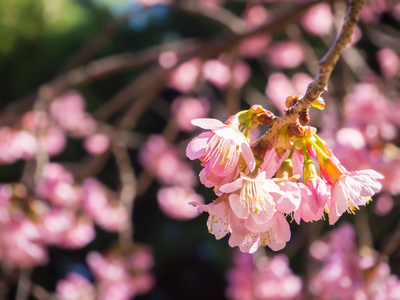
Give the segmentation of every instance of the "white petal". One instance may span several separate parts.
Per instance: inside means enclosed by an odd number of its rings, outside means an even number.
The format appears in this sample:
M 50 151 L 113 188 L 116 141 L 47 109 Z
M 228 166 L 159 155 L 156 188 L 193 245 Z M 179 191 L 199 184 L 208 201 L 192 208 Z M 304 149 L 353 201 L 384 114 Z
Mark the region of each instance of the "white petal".
M 197 119 L 193 119 L 190 123 L 201 128 L 206 129 L 214 129 L 226 126 L 225 124 L 220 121 L 216 119 L 208 118 L 199 118 Z

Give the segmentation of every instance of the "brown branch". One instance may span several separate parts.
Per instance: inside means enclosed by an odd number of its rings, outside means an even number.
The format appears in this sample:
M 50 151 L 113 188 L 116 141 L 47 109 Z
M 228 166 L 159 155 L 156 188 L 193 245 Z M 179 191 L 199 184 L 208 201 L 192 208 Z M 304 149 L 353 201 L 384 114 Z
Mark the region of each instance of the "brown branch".
M 122 132 L 114 139 L 112 149 L 118 169 L 120 178 L 121 186 L 120 197 L 120 201 L 124 206 L 127 213 L 129 219 L 127 228 L 119 233 L 119 238 L 120 246 L 127 251 L 131 250 L 133 246 L 133 225 L 131 220 L 134 206 L 134 201 L 136 197 L 137 191 L 137 183 L 135 173 L 132 167 L 127 148 L 123 140 Z
M 96 52 L 100 48 L 109 42 L 122 27 L 127 23 L 129 17 L 128 15 L 124 15 L 113 21 L 109 23 L 99 32 L 75 55 L 69 60 L 65 66 L 62 71 L 63 73 L 75 68 L 81 65 L 85 62 L 89 60 Z
M 41 87 L 47 89 L 52 96 L 54 98 L 69 89 L 81 86 L 115 74 L 136 70 L 156 61 L 161 53 L 165 51 L 176 51 L 180 58 L 180 63 L 195 57 L 206 59 L 212 58 L 237 46 L 242 41 L 247 38 L 260 34 L 280 31 L 287 25 L 294 22 L 311 6 L 321 2 L 330 2 L 334 0 L 327 0 L 323 1 L 315 1 L 293 7 L 283 13 L 277 13 L 272 20 L 256 29 L 240 34 L 225 34 L 214 37 L 207 40 L 196 40 L 190 39 L 169 44 L 150 47 L 138 53 L 124 53 L 103 58 L 92 62 L 84 66 L 77 68 L 59 76 Z M 1 119 L 3 124 L 12 124 L 17 116 L 30 109 L 33 102 L 37 95 L 35 93 L 7 106 Z
M 298 121 L 300 113 L 309 109 L 314 101 L 323 93 L 327 91 L 328 82 L 331 74 L 341 54 L 345 48 L 350 42 L 353 31 L 358 21 L 361 9 L 364 1 L 362 0 L 351 0 L 349 3 L 347 13 L 341 30 L 336 39 L 327 53 L 321 60 L 319 63 L 319 70 L 314 80 L 308 86 L 305 94 L 297 104 L 287 110 L 284 116 L 275 119 L 271 128 L 253 144 L 253 149 L 254 155 L 258 158 L 262 157 L 272 140 L 283 127 L 289 124 L 296 124 Z

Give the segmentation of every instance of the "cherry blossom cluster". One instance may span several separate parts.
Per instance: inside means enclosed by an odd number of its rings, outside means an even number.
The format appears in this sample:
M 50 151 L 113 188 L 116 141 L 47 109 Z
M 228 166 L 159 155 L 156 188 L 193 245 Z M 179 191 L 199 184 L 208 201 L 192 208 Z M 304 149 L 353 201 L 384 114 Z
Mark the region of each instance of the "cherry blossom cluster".
M 134 247 L 133 251 L 124 254 L 121 250 L 114 249 L 110 252 L 103 254 L 96 252 L 90 252 L 87 258 L 88 265 L 95 278 L 95 282 L 93 283 L 83 276 L 78 273 L 72 272 L 67 274 L 66 278 L 59 281 L 56 288 L 57 296 L 62 300 L 105 300 L 109 299 L 124 300 L 132 299 L 133 297 L 147 293 L 153 286 L 155 282 L 153 275 L 149 271 L 153 265 L 153 255 L 151 250 L 148 246 L 139 244 Z
M 319 262 L 319 266 L 312 271 L 309 289 L 316 299 L 330 299 L 398 299 L 400 296 L 400 280 L 396 275 L 392 274 L 389 266 L 386 262 L 379 260 L 378 253 L 365 246 L 359 250 L 356 245 L 355 240 L 356 236 L 354 228 L 349 223 L 345 223 L 325 236 L 322 240 L 318 240 L 313 243 L 310 248 L 311 255 Z
M 323 300 L 336 299 L 383 299 L 392 300 L 400 298 L 400 281 L 397 275 L 392 274 L 389 265 L 378 257 L 378 253 L 365 246 L 358 248 L 356 244 L 356 234 L 353 226 L 348 223 L 343 223 L 338 227 L 312 243 L 309 250 L 312 258 L 308 265 L 310 272 L 308 279 L 304 281 L 290 270 L 288 258 L 283 254 L 271 256 L 262 255 L 259 251 L 254 255 L 238 252 L 234 253 L 234 266 L 225 273 L 229 284 L 226 291 L 227 298 L 231 300 L 242 300 L 309 299 L 319 299 Z
M 178 220 L 186 220 L 194 218 L 198 216 L 196 209 L 191 206 L 186 205 L 188 201 L 194 201 L 200 203 L 204 203 L 203 197 L 194 190 L 197 184 L 196 176 L 190 165 L 184 159 L 184 155 L 180 148 L 167 141 L 165 137 L 161 135 L 154 134 L 148 137 L 148 138 L 139 151 L 139 160 L 144 168 L 155 178 L 161 186 L 157 194 L 157 198 L 160 209 L 170 218 Z M 171 106 L 171 112 L 176 123 L 180 130 L 190 132 L 197 128 L 191 124 L 191 119 L 207 116 L 210 104 L 206 99 L 200 99 L 189 97 L 177 97 L 173 102 Z
M 52 156 L 60 154 L 65 148 L 67 141 L 67 136 L 84 139 L 83 144 L 86 151 L 93 155 L 98 155 L 104 152 L 109 146 L 109 139 L 105 134 L 97 133 L 97 125 L 91 114 L 85 112 L 85 100 L 78 92 L 71 90 L 60 96 L 51 103 L 48 111 L 30 111 L 21 116 L 20 122 L 13 127 L 5 126 L 0 127 L 0 164 L 11 164 L 21 159 L 28 160 L 34 158 L 36 154 L 40 151 Z
M 260 124 L 271 125 L 275 116 L 260 106 L 256 105 L 231 117 L 224 123 L 215 119 L 194 119 L 192 124 L 210 131 L 202 133 L 188 144 L 186 154 L 192 160 L 199 159 L 203 168 L 200 174 L 200 180 L 205 186 L 213 188 L 218 198 L 208 205 L 193 202 L 200 212 L 206 211 L 210 215 L 207 223 L 209 231 L 219 240 L 230 232 L 229 244 L 233 247 L 238 245 L 241 251 L 253 253 L 262 245 L 268 246 L 275 251 L 284 248 L 291 235 L 287 218 L 289 214 L 298 224 L 302 220 L 306 222 L 321 220 L 326 212 L 329 217 L 329 223 L 334 224 L 345 211 L 352 213 L 369 202 L 374 194 L 380 191 L 382 175 L 373 170 L 349 171 L 344 168 L 328 146 L 316 133 L 315 128 L 298 124 L 284 126 L 269 144 L 262 158 L 255 157 L 249 140 L 249 131 Z M 297 96 L 287 97 L 288 108 L 298 100 Z M 321 98 L 313 105 L 322 108 L 324 104 Z
M 83 247 L 89 243 L 95 236 L 94 222 L 99 226 L 108 231 L 120 231 L 127 227 L 128 218 L 125 209 L 110 192 L 101 183 L 94 179 L 87 179 L 80 185 L 74 182 L 72 175 L 61 164 L 51 163 L 45 166 L 42 179 L 38 183 L 34 191 L 29 190 L 29 188 L 21 183 L 0 184 L 0 226 L 2 234 L 0 236 L 0 259 L 11 266 L 20 267 L 31 267 L 46 263 L 48 259 L 46 247 L 50 245 L 70 249 L 75 249 Z
M 282 254 L 278 254 L 272 257 L 252 255 L 238 251 L 234 255 L 234 264 L 232 268 L 227 271 L 226 276 L 229 284 L 226 293 L 227 299 L 234 300 L 256 300 L 301 299 L 303 284 L 301 278 L 294 274 L 290 268 L 288 258 Z
M 378 198 L 374 208 L 377 214 L 384 215 L 390 212 L 394 204 L 393 196 L 400 194 L 400 160 L 398 156 L 399 147 L 397 145 L 398 134 L 400 126 L 398 115 L 400 107 L 397 102 L 390 101 L 384 91 L 380 90 L 378 87 L 380 83 L 376 77 L 372 77 L 368 81 L 357 84 L 354 88 L 353 92 L 348 94 L 344 99 L 344 121 L 340 128 L 336 119 L 332 122 L 324 129 L 323 134 L 331 143 L 337 156 L 344 165 L 349 168 L 356 168 L 357 166 L 365 168 L 372 168 L 383 174 L 386 179 L 382 181 L 382 193 Z M 399 66 L 400 66 L 400 59 L 397 57 Z

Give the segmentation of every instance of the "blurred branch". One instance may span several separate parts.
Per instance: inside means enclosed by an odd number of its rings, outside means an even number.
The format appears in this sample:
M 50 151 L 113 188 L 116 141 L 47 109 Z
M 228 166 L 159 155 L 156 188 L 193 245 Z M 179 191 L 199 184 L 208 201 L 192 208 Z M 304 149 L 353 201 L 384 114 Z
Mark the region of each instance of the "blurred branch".
M 384 246 L 381 252 L 380 253 L 379 260 L 378 258 L 377 263 L 380 261 L 385 260 L 393 254 L 395 250 L 399 247 L 400 243 L 400 222 L 399 222 L 391 238 L 389 238 L 387 243 Z
M 254 155 L 257 157 L 261 157 L 265 152 L 269 144 L 278 132 L 285 126 L 289 124 L 297 124 L 300 112 L 308 111 L 312 104 L 322 93 L 327 91 L 328 82 L 331 74 L 341 54 L 347 45 L 351 42 L 351 38 L 354 29 L 358 21 L 361 9 L 364 1 L 362 0 L 353 0 L 349 2 L 347 13 L 341 30 L 333 44 L 325 56 L 321 60 L 319 63 L 319 70 L 314 80 L 309 85 L 304 96 L 299 100 L 297 104 L 290 108 L 285 113 L 285 115 L 279 118 L 275 118 L 272 127 L 261 137 L 254 143 L 253 148 Z
M 31 287 L 32 283 L 30 278 L 32 270 L 30 269 L 21 269 L 20 272 L 15 300 L 27 300 L 29 297 Z
M 240 34 L 225 34 L 205 40 L 198 40 L 190 39 L 165 45 L 159 45 L 147 48 L 137 53 L 124 53 L 103 58 L 60 75 L 53 80 L 43 85 L 42 88 L 48 89 L 51 93 L 51 98 L 54 98 L 69 89 L 84 85 L 115 74 L 135 70 L 157 61 L 159 54 L 165 51 L 176 51 L 180 58 L 180 63 L 195 57 L 206 59 L 214 57 L 237 46 L 242 40 L 255 35 L 282 30 L 286 25 L 296 21 L 308 8 L 317 3 L 324 2 L 330 2 L 334 0 L 328 0 L 324 1 L 314 1 L 292 7 L 283 13 L 276 13 L 271 21 L 253 30 Z M 19 115 L 30 109 L 33 102 L 37 95 L 33 94 L 19 100 L 15 101 L 6 108 L 1 119 L 3 124 L 12 124 Z
M 176 5 L 172 5 L 172 7 L 194 15 L 200 15 L 215 21 L 222 24 L 226 27 L 232 32 L 237 34 L 241 34 L 246 32 L 247 28 L 246 23 L 239 17 L 228 10 L 220 6 L 213 6 L 212 9 L 207 8 L 204 4 L 199 4 L 199 1 L 181 1 Z
M 135 201 L 137 190 L 137 183 L 135 174 L 134 170 L 131 165 L 131 161 L 129 157 L 128 151 L 124 142 L 122 136 L 119 135 L 114 139 L 112 149 L 118 169 L 121 183 L 120 201 L 124 206 L 126 210 L 128 216 L 129 222 L 128 220 L 127 228 L 120 232 L 119 237 L 120 244 L 122 248 L 128 251 L 130 250 L 133 243 L 133 224 L 131 218 L 132 218 L 134 199 Z
M 115 35 L 127 22 L 129 18 L 129 14 L 126 14 L 113 21 L 109 23 L 98 33 L 74 56 L 68 61 L 66 65 L 61 72 L 64 73 L 81 65 L 92 57 L 96 52 L 100 48 L 109 42 Z

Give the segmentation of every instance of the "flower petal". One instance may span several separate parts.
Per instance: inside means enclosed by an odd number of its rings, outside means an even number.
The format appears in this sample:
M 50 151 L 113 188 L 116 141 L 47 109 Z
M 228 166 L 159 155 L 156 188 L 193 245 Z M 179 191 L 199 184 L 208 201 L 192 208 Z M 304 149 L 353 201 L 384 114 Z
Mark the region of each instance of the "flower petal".
M 188 145 L 186 149 L 186 156 L 190 159 L 192 160 L 197 159 L 206 155 L 205 149 L 206 149 L 208 142 L 213 135 L 213 133 L 211 132 L 204 132 L 199 135 L 199 136 L 194 138 Z
M 225 124 L 220 121 L 216 119 L 208 118 L 200 118 L 196 119 L 193 119 L 190 123 L 201 128 L 206 129 L 213 130 L 222 127 L 226 126 Z

